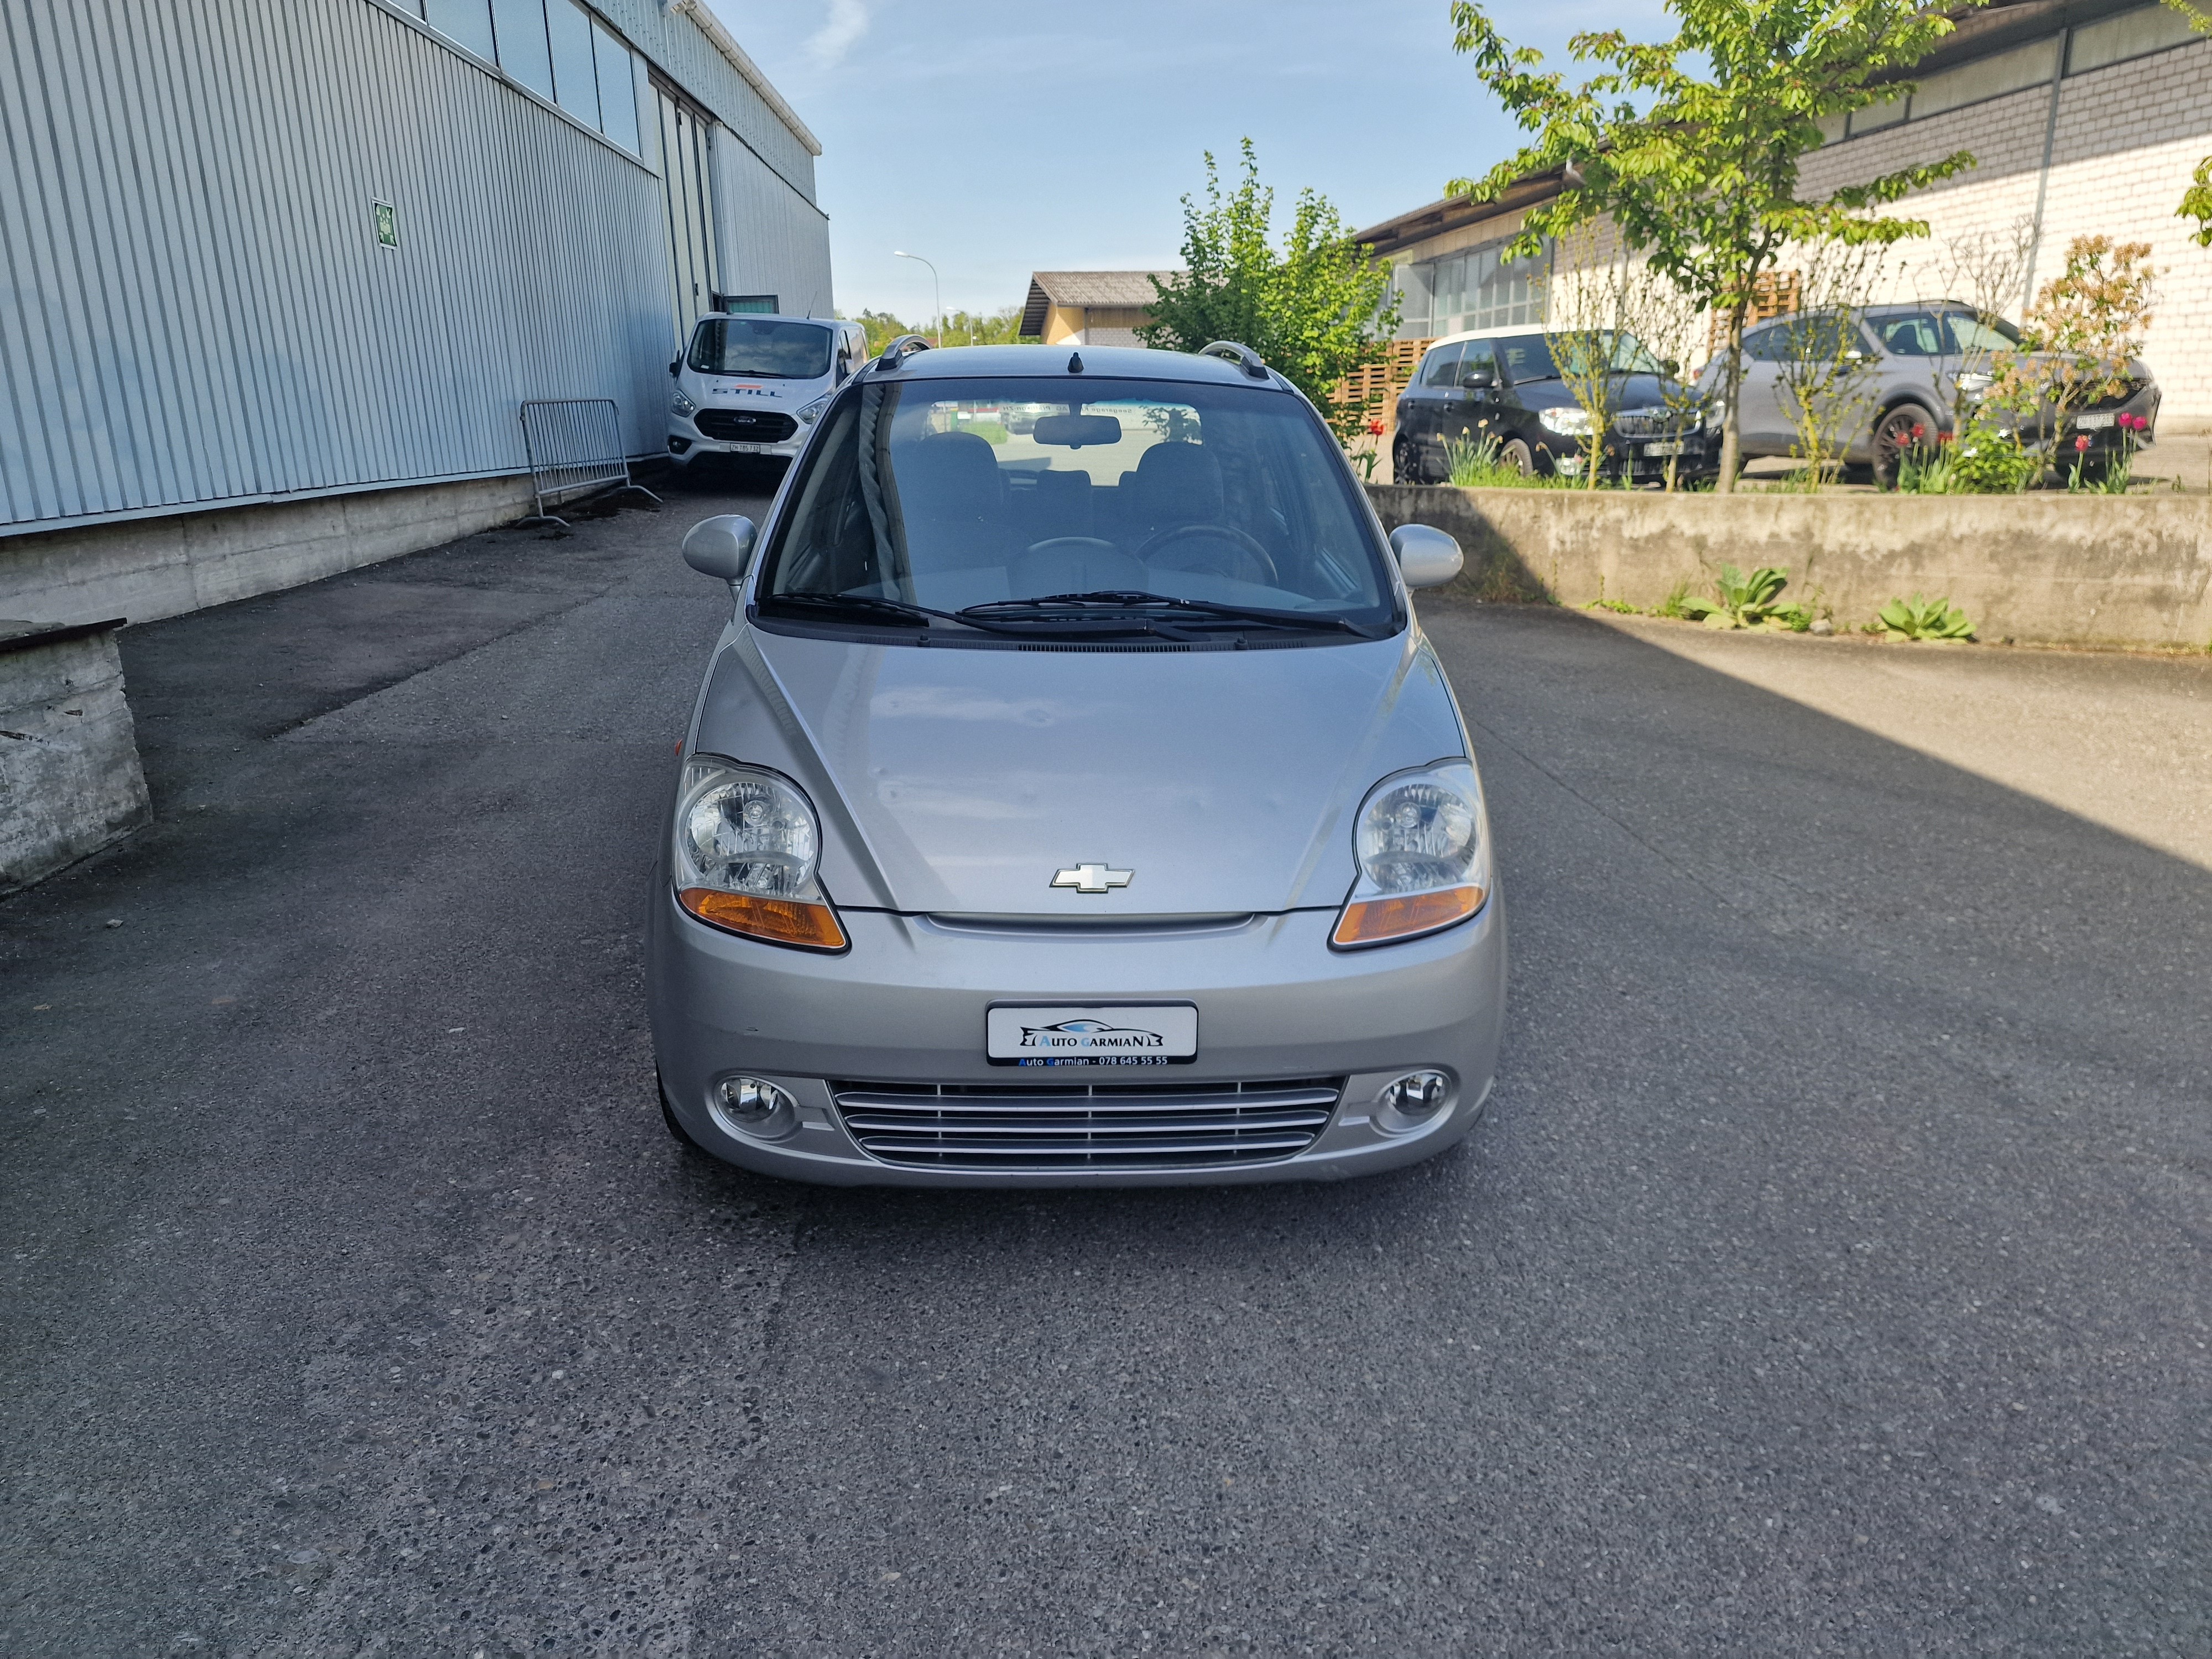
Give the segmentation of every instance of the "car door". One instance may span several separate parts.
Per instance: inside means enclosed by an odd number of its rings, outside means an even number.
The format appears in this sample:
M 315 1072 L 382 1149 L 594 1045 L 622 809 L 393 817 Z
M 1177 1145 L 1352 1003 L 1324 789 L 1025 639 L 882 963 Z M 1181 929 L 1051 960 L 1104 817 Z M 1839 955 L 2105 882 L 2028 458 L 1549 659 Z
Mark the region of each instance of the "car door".
M 1451 398 L 1441 406 L 1442 436 L 1448 441 L 1477 446 L 1491 435 L 1497 410 L 1498 368 L 1492 343 L 1484 339 L 1466 342 L 1455 370 Z
M 1787 455 L 1791 450 L 1795 434 L 1781 396 L 1781 368 L 1790 351 L 1790 325 L 1785 322 L 1765 325 L 1745 334 L 1739 400 L 1740 444 L 1744 456 Z
M 1949 343 L 1939 319 L 1929 311 L 1892 313 L 1869 319 L 1883 354 L 1880 407 L 1886 410 L 1908 399 L 1941 417 L 1952 405 L 1943 385 Z
M 1422 458 L 1425 471 L 1444 465 L 1439 442 L 1445 401 L 1454 385 L 1462 345 L 1455 342 L 1431 347 L 1424 356 L 1415 377 L 1401 394 L 1397 405 L 1398 434 L 1410 442 Z

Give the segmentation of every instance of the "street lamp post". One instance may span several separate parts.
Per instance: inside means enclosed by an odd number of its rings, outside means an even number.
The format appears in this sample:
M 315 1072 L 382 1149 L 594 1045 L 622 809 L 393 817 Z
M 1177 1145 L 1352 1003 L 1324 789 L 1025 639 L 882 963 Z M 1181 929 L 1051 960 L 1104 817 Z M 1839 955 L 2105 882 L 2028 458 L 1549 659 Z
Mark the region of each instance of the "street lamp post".
M 941 301 L 941 286 L 939 282 L 938 273 L 933 263 L 921 256 L 902 251 L 895 251 L 895 257 L 913 259 L 923 264 L 930 270 L 933 279 L 933 291 L 934 305 L 933 319 L 938 336 L 936 344 L 941 348 L 943 344 L 943 313 Z

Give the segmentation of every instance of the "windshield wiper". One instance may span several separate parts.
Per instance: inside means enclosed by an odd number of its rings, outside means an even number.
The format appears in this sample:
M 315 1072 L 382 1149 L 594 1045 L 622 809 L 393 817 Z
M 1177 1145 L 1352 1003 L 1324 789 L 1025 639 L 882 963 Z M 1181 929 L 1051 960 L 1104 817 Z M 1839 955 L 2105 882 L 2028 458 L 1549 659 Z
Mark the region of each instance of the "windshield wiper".
M 926 627 L 933 618 L 962 623 L 963 619 L 952 614 L 885 598 L 807 590 L 771 592 L 762 597 L 762 602 L 772 605 L 787 603 L 811 607 L 876 613 Z
M 1090 592 L 993 601 L 963 608 L 957 615 L 963 619 L 991 619 L 1007 612 L 1040 612 L 1057 609 L 1081 616 L 1091 608 L 1126 611 L 1160 607 L 1233 622 L 1246 622 L 1280 627 L 1347 631 L 1365 639 L 1380 636 L 1340 616 L 1230 605 L 1174 597 L 1136 590 L 1101 590 Z M 1187 615 L 1176 619 L 1186 623 L 1194 619 Z

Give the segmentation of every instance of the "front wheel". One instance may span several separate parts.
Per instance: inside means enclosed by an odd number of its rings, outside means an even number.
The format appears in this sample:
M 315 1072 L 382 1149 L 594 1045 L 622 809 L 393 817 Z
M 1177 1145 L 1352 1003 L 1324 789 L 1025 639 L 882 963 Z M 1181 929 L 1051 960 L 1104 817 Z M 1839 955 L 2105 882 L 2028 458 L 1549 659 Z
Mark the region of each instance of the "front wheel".
M 1500 462 L 1522 476 L 1531 475 L 1536 469 L 1530 447 L 1522 439 L 1516 438 L 1509 441 L 1499 449 L 1498 458 Z
M 1938 428 L 1937 417 L 1920 405 L 1908 402 L 1887 411 L 1875 424 L 1871 447 L 1873 478 L 1879 488 L 1887 490 L 1897 488 L 1905 457 L 1935 447 Z

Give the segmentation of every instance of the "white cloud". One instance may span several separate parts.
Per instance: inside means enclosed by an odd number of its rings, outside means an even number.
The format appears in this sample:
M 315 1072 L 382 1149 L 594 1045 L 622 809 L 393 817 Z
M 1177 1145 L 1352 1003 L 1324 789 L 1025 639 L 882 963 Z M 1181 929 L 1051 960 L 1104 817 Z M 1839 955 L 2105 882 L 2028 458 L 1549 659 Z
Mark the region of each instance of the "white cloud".
M 808 40 L 805 49 L 816 68 L 824 70 L 836 66 L 868 29 L 869 19 L 866 0 L 830 0 L 828 18 Z

